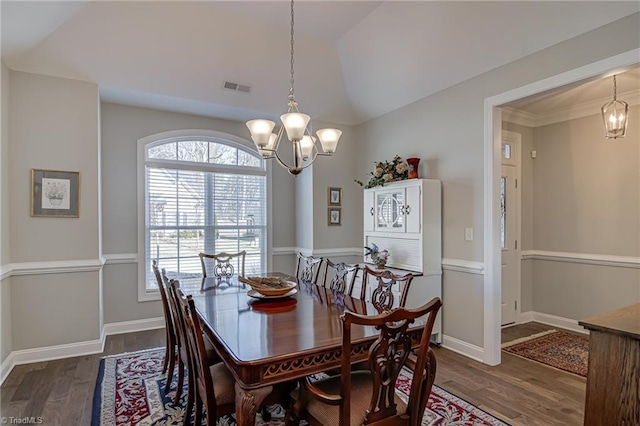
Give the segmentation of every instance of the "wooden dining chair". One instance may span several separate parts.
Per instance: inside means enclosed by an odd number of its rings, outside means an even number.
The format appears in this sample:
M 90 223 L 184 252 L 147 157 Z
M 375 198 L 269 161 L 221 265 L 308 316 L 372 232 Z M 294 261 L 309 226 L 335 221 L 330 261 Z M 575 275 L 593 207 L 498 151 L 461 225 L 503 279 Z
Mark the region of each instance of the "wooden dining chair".
M 156 260 L 152 260 L 152 269 L 157 281 L 158 287 L 160 292 L 163 309 L 165 322 L 165 354 L 162 372 L 162 374 L 169 372 L 167 379 L 167 383 L 165 389 L 165 393 L 169 390 L 174 370 L 177 353 L 177 342 L 175 325 L 170 308 L 170 302 L 168 298 L 167 289 L 160 273 Z M 166 277 L 166 271 L 163 270 L 163 273 Z
M 383 310 L 388 310 L 399 307 L 405 307 L 409 289 L 414 277 L 411 273 L 400 275 L 394 273 L 389 270 L 374 270 L 365 265 L 363 271 L 363 275 L 359 298 L 363 300 L 371 301 L 375 306 Z
M 171 301 L 171 311 L 173 315 L 173 320 L 176 325 L 176 330 L 178 353 L 178 380 L 173 403 L 177 404 L 182 394 L 186 368 L 187 384 L 187 404 L 185 412 L 184 425 L 189 424 L 192 410 L 195 399 L 195 390 L 192 360 L 192 356 L 190 352 L 190 347 L 187 338 L 187 329 L 183 305 L 182 307 L 180 295 L 179 280 L 169 280 L 163 273 L 163 278 L 168 289 L 169 300 Z M 220 361 L 219 356 L 209 341 L 205 339 L 206 345 L 205 353 L 209 364 L 213 364 Z M 165 392 L 169 389 L 166 387 Z M 171 372 L 171 380 L 173 375 Z
M 306 282 L 310 282 L 314 284 L 317 284 L 318 279 L 320 271 L 321 262 L 323 261 L 323 258 L 318 258 L 311 256 L 306 256 L 301 253 L 297 253 L 297 259 L 296 272 L 295 276 L 299 279 Z
M 324 259 L 325 269 L 324 267 L 323 285 L 332 290 L 351 296 L 360 269 L 359 265 L 349 265 L 343 262 L 334 263 L 329 259 Z
M 246 251 L 242 251 L 237 253 L 231 253 L 223 252 L 215 254 L 209 254 L 202 252 L 199 253 L 202 269 L 203 277 L 213 276 L 220 280 L 229 280 L 233 275 L 245 276 L 245 269 Z M 207 269 L 207 259 L 211 259 L 213 263 L 211 270 L 211 274 L 208 274 Z M 238 268 L 237 272 L 234 263 Z
M 217 362 L 212 362 L 207 341 L 191 295 L 185 295 L 177 284 L 176 293 L 181 303 L 187 329 L 187 337 L 190 348 L 195 394 L 195 425 L 202 425 L 203 407 L 207 414 L 207 425 L 215 425 L 218 418 L 223 415 L 233 413 L 235 409 L 235 379 L 224 363 L 219 358 Z M 265 398 L 260 407 L 263 421 L 270 421 L 271 415 L 267 406 L 276 403 L 282 403 L 287 400 L 290 393 L 297 383 L 291 382 L 287 382 L 274 385 L 271 393 Z
M 300 420 L 305 420 L 312 425 L 403 425 L 416 426 L 421 425 L 423 415 L 436 374 L 436 357 L 429 345 L 431 334 L 437 313 L 442 304 L 439 298 L 434 298 L 428 303 L 416 309 L 399 308 L 373 316 L 359 315 L 346 310 L 341 317 L 343 333 L 341 370 L 339 374 L 316 380 L 305 379 L 298 390 L 292 393 L 295 402 L 287 414 L 287 425 L 299 424 Z M 404 402 L 395 392 L 395 385 L 400 372 L 412 351 L 412 342 L 407 330 L 415 320 L 427 314 L 418 348 L 408 402 Z M 369 370 L 351 371 L 351 333 L 353 325 L 370 326 L 380 330 L 378 339 L 369 347 Z

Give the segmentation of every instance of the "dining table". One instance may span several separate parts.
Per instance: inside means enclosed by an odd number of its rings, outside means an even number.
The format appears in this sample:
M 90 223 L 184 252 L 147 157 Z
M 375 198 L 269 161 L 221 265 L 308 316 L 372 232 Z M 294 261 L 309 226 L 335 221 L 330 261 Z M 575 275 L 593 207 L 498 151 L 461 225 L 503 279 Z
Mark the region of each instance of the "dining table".
M 295 282 L 296 286 L 289 296 L 280 298 L 254 297 L 249 294 L 250 288 L 233 277 L 221 280 L 214 277 L 181 280 L 181 286 L 193 299 L 205 333 L 236 380 L 235 388 L 236 421 L 239 426 L 254 425 L 257 410 L 264 398 L 271 393 L 275 384 L 292 381 L 309 375 L 340 368 L 342 348 L 342 327 L 341 316 L 345 310 L 368 315 L 375 315 L 381 313 L 372 303 L 349 296 L 312 283 L 299 280 L 286 274 L 274 272 L 263 276 L 276 277 Z M 354 325 L 352 329 L 351 360 L 356 363 L 367 359 L 369 347 L 380 334 L 374 327 Z M 413 343 L 418 346 L 425 322 L 416 321 L 409 331 Z

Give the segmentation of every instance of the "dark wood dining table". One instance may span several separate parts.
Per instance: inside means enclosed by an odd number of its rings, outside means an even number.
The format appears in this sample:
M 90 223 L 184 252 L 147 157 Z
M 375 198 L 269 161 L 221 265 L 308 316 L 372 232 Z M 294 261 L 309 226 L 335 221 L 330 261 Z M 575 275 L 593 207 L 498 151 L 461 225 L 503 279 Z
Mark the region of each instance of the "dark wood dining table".
M 236 419 L 239 426 L 254 425 L 256 412 L 262 401 L 273 390 L 273 385 L 340 367 L 341 360 L 342 326 L 340 315 L 346 310 L 362 314 L 375 315 L 379 313 L 373 304 L 338 293 L 324 287 L 300 281 L 281 273 L 270 273 L 269 276 L 280 276 L 297 282 L 296 294 L 284 299 L 260 299 L 246 295 L 249 289 L 233 278 L 226 282 L 220 282 L 215 278 L 181 281 L 181 285 L 192 297 L 206 333 L 236 380 Z M 379 334 L 373 327 L 352 326 L 352 361 L 358 362 L 366 359 L 369 347 Z M 411 338 L 417 346 L 421 336 L 423 324 L 417 322 L 411 330 Z

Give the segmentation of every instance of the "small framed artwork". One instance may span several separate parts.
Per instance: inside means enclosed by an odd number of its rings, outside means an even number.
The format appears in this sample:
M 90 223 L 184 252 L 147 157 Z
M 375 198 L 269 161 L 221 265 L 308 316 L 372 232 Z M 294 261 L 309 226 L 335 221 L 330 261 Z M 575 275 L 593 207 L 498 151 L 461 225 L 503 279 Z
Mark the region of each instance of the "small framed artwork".
M 342 188 L 333 187 L 329 187 L 328 190 L 328 204 L 331 206 L 341 206 L 342 190 Z
M 341 224 L 341 208 L 334 208 L 330 207 L 329 209 L 328 207 L 328 225 L 331 226 L 340 226 Z
M 32 169 L 31 178 L 31 217 L 54 217 L 79 218 L 79 172 L 44 170 Z

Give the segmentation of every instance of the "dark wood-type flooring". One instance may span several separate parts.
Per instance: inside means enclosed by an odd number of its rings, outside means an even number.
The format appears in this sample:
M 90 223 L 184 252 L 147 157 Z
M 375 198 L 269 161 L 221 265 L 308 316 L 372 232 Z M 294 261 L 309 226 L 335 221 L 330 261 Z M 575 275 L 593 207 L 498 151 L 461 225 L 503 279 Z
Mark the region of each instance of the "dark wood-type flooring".
M 490 367 L 445 349 L 436 348 L 438 364 L 436 384 L 513 425 L 582 425 L 583 418 L 586 382 L 584 378 L 508 354 L 502 353 L 502 364 L 496 367 Z M 19 418 L 27 416 L 42 417 L 44 425 L 74 426 L 91 424 L 93 394 L 101 356 L 164 346 L 164 330 L 153 330 L 107 337 L 104 353 L 100 354 L 16 366 L 0 389 L 0 416 Z M 504 329 L 502 333 L 505 342 L 552 328 L 535 322 Z

